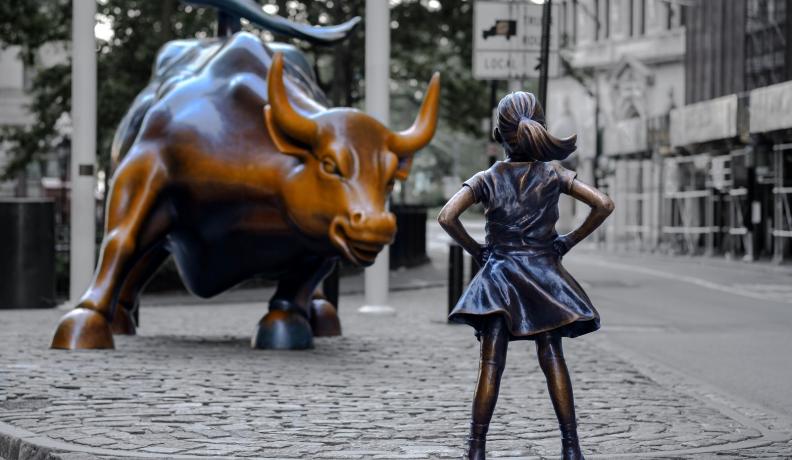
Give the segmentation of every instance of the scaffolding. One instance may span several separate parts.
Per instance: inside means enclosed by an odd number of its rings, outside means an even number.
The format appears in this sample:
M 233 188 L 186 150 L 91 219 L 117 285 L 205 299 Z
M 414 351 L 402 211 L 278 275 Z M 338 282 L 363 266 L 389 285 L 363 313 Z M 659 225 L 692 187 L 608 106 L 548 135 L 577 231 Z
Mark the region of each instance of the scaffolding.
M 615 162 L 614 198 L 619 211 L 615 224 L 615 235 L 622 246 L 632 249 L 651 249 L 654 244 L 652 232 L 652 214 L 653 206 L 652 193 L 654 180 L 653 175 L 654 170 L 652 161 L 647 159 L 634 159 L 628 160 L 620 159 Z
M 753 251 L 749 225 L 746 218 L 748 212 L 750 208 L 749 193 L 747 186 L 747 165 L 748 151 L 744 149 L 737 149 L 726 155 L 713 157 L 712 162 L 713 188 L 721 192 L 722 204 L 721 208 L 723 225 L 721 231 L 723 238 L 723 249 L 726 254 L 733 256 L 753 256 Z
M 672 250 L 688 254 L 704 253 L 713 254 L 716 234 L 721 230 L 715 223 L 715 205 L 717 198 L 711 184 L 710 172 L 712 157 L 709 153 L 689 156 L 666 158 L 664 167 L 665 175 L 665 184 L 663 194 L 663 225 L 661 230 L 663 243 Z
M 775 183 L 772 190 L 774 205 L 774 225 L 772 233 L 773 238 L 774 260 L 779 263 L 789 256 L 790 248 L 790 238 L 792 238 L 792 213 L 790 209 L 790 203 L 792 196 L 792 144 L 778 144 L 773 147 L 774 158 Z

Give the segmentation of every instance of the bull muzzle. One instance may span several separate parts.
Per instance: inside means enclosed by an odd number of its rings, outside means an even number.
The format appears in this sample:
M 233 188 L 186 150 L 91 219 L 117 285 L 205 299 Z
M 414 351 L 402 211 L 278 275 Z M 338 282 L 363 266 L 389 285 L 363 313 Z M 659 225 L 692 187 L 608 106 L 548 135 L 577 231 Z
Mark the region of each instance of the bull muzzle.
M 393 213 L 385 212 L 374 214 L 368 214 L 361 212 L 354 212 L 348 217 L 336 216 L 330 225 L 329 236 L 332 243 L 347 259 L 356 264 L 366 266 L 373 264 L 378 254 L 384 246 L 392 242 L 396 231 L 396 222 Z

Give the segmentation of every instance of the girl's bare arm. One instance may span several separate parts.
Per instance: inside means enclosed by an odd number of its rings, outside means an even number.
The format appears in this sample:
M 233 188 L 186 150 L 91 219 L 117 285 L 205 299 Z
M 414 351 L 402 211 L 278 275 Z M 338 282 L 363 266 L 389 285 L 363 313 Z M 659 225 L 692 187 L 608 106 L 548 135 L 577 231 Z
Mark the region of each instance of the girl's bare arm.
M 478 261 L 480 258 L 482 249 L 481 245 L 472 238 L 459 220 L 459 216 L 467 209 L 475 203 L 475 198 L 471 189 L 464 185 L 445 205 L 440 212 L 438 216 L 438 221 L 442 228 L 460 245 Z
M 574 180 L 568 194 L 578 200 L 588 205 L 591 209 L 588 215 L 584 221 L 578 228 L 567 234 L 558 238 L 564 247 L 559 249 L 564 253 L 584 239 L 600 226 L 604 221 L 614 210 L 614 203 L 607 195 L 595 188 L 578 180 Z

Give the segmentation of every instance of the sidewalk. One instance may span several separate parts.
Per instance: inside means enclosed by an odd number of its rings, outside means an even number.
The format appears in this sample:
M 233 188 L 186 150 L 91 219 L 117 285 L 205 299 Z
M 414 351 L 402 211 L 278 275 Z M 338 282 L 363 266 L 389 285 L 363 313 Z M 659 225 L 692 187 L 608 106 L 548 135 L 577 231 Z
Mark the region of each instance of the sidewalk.
M 9 459 L 188 458 L 342 459 L 459 458 L 468 421 L 469 405 L 476 376 L 478 348 L 470 328 L 445 324 L 446 290 L 442 286 L 408 290 L 410 278 L 431 285 L 444 270 L 442 259 L 434 265 L 395 273 L 392 285 L 402 287 L 391 295 L 396 317 L 361 316 L 355 308 L 363 302 L 361 294 L 344 294 L 341 305 L 344 337 L 316 339 L 316 350 L 292 352 L 251 350 L 247 344 L 254 325 L 266 310 L 266 291 L 247 292 L 251 300 L 226 298 L 227 305 L 200 304 L 191 298 L 146 298 L 141 315 L 143 325 L 138 337 L 117 337 L 115 351 L 66 352 L 47 350 L 52 330 L 62 311 L 0 311 L 0 456 Z M 679 378 L 673 371 L 648 364 L 612 346 L 602 333 L 566 342 L 567 359 L 574 378 L 582 444 L 588 458 L 783 458 L 792 457 L 792 424 L 750 407 L 743 407 Z M 531 344 L 517 342 L 511 348 L 489 444 L 491 458 L 556 458 L 559 451 L 557 426 Z M 341 292 L 355 292 L 356 280 L 344 279 Z

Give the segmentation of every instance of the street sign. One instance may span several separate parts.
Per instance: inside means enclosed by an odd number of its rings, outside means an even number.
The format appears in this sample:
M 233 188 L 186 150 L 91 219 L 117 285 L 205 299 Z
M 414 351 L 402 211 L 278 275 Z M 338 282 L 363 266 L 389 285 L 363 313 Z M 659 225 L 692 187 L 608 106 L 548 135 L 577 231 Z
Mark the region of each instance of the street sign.
M 542 5 L 526 1 L 502 1 L 475 1 L 474 6 L 474 17 L 473 72 L 474 78 L 483 80 L 533 78 L 539 78 L 539 62 L 541 47 L 542 19 Z M 551 26 L 549 74 L 554 76 L 558 67 L 558 27 Z M 557 15 L 553 6 L 552 18 L 554 23 Z

